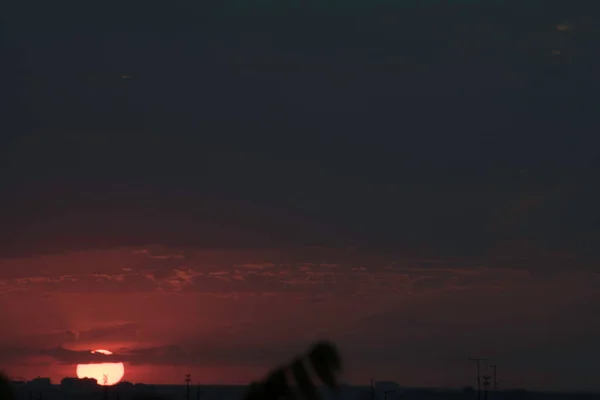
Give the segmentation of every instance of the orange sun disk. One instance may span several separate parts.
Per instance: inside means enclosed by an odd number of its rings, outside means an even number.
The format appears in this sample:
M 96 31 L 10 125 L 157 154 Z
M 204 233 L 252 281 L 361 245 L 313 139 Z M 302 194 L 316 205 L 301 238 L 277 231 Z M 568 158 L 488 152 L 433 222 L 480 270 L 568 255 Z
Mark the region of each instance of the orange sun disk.
M 96 379 L 98 384 L 104 386 L 109 386 L 114 385 L 122 379 L 124 375 L 124 364 L 120 362 L 116 363 L 112 362 L 110 363 L 101 363 L 79 364 L 77 366 L 76 372 L 79 379 L 88 378 Z M 99 349 L 91 352 L 93 354 L 98 353 L 108 355 L 112 355 L 113 353 L 107 350 Z

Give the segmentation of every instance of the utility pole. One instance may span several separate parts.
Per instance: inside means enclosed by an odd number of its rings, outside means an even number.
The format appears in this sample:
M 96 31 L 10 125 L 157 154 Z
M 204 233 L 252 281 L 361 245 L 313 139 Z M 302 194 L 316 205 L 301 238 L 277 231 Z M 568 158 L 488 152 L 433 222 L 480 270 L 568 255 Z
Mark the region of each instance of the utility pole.
M 201 390 L 201 386 L 199 383 L 197 386 L 197 390 L 196 394 L 197 392 L 196 400 L 200 400 Z
M 191 374 L 187 374 L 185 375 L 186 389 L 186 400 L 189 400 L 190 390 Z
M 493 371 L 493 388 L 494 394 L 497 390 L 497 365 L 495 364 L 490 365 Z
M 370 380 L 371 397 L 371 400 L 373 400 L 375 399 L 375 395 L 374 382 L 372 377 Z
M 489 375 L 485 375 L 483 376 L 484 394 L 484 400 L 487 400 L 488 390 L 490 383 L 489 381 L 491 377 Z
M 481 370 L 481 362 L 484 362 L 488 360 L 490 360 L 486 358 L 482 358 L 472 357 L 468 359 L 476 363 L 477 373 L 477 400 L 481 400 L 481 374 L 480 376 Z
M 103 374 L 103 380 L 102 378 L 104 389 L 104 400 L 108 400 L 108 392 L 109 388 L 108 383 L 108 376 L 107 374 Z

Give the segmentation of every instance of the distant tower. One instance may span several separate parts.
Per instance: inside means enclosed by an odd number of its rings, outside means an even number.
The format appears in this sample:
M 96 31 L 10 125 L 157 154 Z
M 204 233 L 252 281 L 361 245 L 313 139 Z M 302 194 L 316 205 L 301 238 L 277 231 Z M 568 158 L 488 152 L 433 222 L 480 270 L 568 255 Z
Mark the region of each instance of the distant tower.
M 481 378 L 483 378 L 484 392 L 484 400 L 487 400 L 488 388 L 490 385 L 490 378 L 492 378 L 488 375 L 485 375 Z
M 480 358 L 472 357 L 468 360 L 472 361 L 476 363 L 477 377 L 477 400 L 481 400 L 481 374 L 480 376 L 481 368 L 481 364 L 482 360 L 484 362 L 490 359 L 485 358 Z
M 185 375 L 186 389 L 186 400 L 189 400 L 190 392 L 190 386 L 191 378 L 191 374 L 187 374 Z
M 496 364 L 493 364 L 489 366 L 492 368 L 493 372 L 493 391 L 496 392 L 497 390 L 497 368 Z M 496 394 L 493 395 L 496 396 Z
M 104 389 L 104 400 L 108 400 L 108 374 L 103 374 L 102 383 L 103 381 Z
M 373 400 L 375 399 L 375 391 L 373 378 L 371 378 L 370 381 L 370 391 L 371 395 L 370 399 Z

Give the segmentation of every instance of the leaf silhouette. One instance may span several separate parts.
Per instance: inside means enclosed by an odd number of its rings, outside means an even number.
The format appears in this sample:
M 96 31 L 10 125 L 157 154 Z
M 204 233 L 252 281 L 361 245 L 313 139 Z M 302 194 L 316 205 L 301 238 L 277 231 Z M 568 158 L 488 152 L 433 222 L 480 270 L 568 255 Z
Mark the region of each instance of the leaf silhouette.
M 0 374 L 0 399 L 3 400 L 9 400 L 13 399 L 12 390 L 10 383 L 7 377 L 6 377 L 2 374 Z
M 297 383 L 300 393 L 309 400 L 318 400 L 318 395 L 315 386 L 311 380 L 300 358 L 298 358 L 292 362 L 291 369 Z
M 335 375 L 335 372 L 341 371 L 342 367 L 342 361 L 335 347 L 332 343 L 324 342 L 319 342 L 313 346 L 309 352 L 308 357 L 313 367 L 316 374 L 325 385 L 331 389 L 335 389 L 339 386 Z
M 280 397 L 292 398 L 292 394 L 285 372 L 284 368 L 278 368 L 269 374 L 265 382 L 266 397 L 269 398 L 277 399 Z
M 137 394 L 139 395 L 134 395 L 132 398 L 132 400 L 165 400 L 165 399 L 159 396 L 151 394 Z
M 335 374 L 342 371 L 342 359 L 335 345 L 327 341 L 321 341 L 314 344 L 306 354 L 294 357 L 290 363 L 275 369 L 261 381 L 253 382 L 246 393 L 245 400 L 280 400 L 281 398 L 290 399 L 294 397 L 291 385 L 287 378 L 288 371 L 293 377 L 298 390 L 298 397 L 308 400 L 319 400 L 317 389 L 307 370 L 306 365 L 311 366 L 318 378 L 329 388 L 334 390 L 338 389 L 338 381 Z
M 250 385 L 245 396 L 245 400 L 260 400 L 269 398 L 264 394 L 266 393 L 265 386 L 261 384 L 258 382 L 254 382 L 250 384 Z

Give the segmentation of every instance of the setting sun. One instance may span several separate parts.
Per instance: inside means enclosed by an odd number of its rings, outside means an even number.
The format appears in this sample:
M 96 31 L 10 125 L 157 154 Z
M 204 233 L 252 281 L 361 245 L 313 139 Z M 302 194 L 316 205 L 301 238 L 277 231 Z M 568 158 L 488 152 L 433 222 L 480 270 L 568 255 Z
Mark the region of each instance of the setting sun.
M 91 378 L 95 379 L 99 385 L 106 386 L 114 385 L 122 379 L 124 375 L 124 363 L 112 363 L 101 363 L 79 364 L 77 366 L 77 375 L 79 379 L 87 378 Z M 113 353 L 107 350 L 99 349 L 91 352 L 94 353 L 98 353 L 106 355 L 112 355 Z

